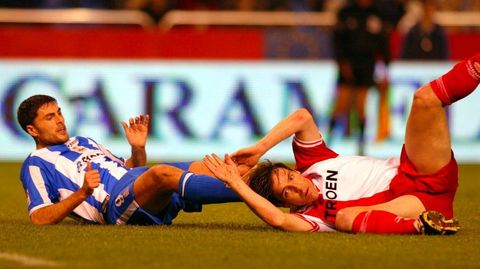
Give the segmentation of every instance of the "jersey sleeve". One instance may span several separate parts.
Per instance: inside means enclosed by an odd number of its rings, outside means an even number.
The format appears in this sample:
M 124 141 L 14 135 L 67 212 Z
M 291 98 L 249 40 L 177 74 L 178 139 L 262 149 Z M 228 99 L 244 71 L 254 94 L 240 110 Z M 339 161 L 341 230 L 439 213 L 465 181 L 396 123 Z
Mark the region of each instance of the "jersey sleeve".
M 102 145 L 98 143 L 94 140 L 90 138 L 88 138 L 88 139 L 90 143 L 95 145 L 103 154 L 112 160 L 123 165 L 124 165 L 126 161 L 124 158 L 120 157 L 117 156 L 112 153 L 106 148 Z
M 296 163 L 295 168 L 298 171 L 302 173 L 306 170 L 312 165 L 318 162 L 329 159 L 337 157 L 338 155 L 337 153 L 327 147 L 322 136 L 320 139 L 313 141 L 303 141 L 294 136 L 292 144 L 293 151 Z
M 320 219 L 304 214 L 296 213 L 290 213 L 290 214 L 299 218 L 300 218 L 308 223 L 313 227 L 310 231 L 311 232 L 335 232 L 336 230 L 328 225 Z
M 27 162 L 22 166 L 21 176 L 21 180 L 25 191 L 27 196 L 27 200 L 28 210 L 30 215 L 36 210 L 43 207 L 50 205 L 54 203 L 53 201 L 58 200 L 58 193 L 54 190 L 49 182 L 48 178 L 52 176 L 48 171 L 46 171 L 42 165 Z

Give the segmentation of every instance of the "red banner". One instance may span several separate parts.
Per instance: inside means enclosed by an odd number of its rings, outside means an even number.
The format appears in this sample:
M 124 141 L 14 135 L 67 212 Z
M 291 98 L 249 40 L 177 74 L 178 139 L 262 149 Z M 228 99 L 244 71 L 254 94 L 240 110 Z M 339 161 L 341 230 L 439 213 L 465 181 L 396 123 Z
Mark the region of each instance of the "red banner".
M 0 28 L 0 57 L 25 58 L 143 58 L 210 59 L 259 59 L 264 57 L 263 41 L 264 37 L 263 31 L 254 29 L 248 30 L 223 30 L 219 29 L 204 31 L 182 29 L 166 32 L 158 30 L 123 28 L 114 27 L 110 28 L 34 28 L 16 27 L 14 28 Z
M 106 28 L 31 27 L 5 27 L 0 29 L 0 57 L 7 58 L 81 58 L 132 59 L 255 59 L 277 58 L 276 51 L 266 51 L 273 46 L 268 45 L 266 39 L 267 32 L 262 29 L 242 29 L 238 28 L 228 29 L 220 29 L 214 28 L 200 30 L 194 29 L 176 29 L 166 32 L 156 29 L 145 29 L 114 27 Z M 480 41 L 480 33 L 449 33 L 449 41 L 452 61 L 466 58 L 478 52 Z M 391 49 L 393 58 L 397 58 L 401 46 L 402 38 L 397 34 L 393 34 L 391 38 Z M 316 52 L 314 57 L 332 55 L 331 46 L 318 46 L 324 52 Z M 291 42 L 291 47 L 295 47 L 299 43 Z M 329 41 L 323 39 L 322 44 Z M 289 51 L 288 47 L 282 49 Z M 313 56 L 308 54 L 306 58 Z

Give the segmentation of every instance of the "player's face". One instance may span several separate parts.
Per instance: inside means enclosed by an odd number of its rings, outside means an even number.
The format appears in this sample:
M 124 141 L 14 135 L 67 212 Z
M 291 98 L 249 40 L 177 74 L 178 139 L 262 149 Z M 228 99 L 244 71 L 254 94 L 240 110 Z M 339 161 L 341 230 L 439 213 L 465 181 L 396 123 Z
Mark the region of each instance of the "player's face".
M 287 206 L 291 205 L 296 206 L 302 206 L 307 205 L 313 202 L 318 199 L 319 193 L 312 181 L 304 177 L 297 171 L 287 169 L 283 168 L 278 168 L 273 171 L 272 178 L 272 184 L 273 194 L 277 199 L 281 201 Z
M 47 147 L 53 145 L 65 143 L 69 138 L 69 136 L 65 124 L 64 118 L 61 112 L 61 110 L 55 102 L 51 102 L 43 105 L 38 109 L 36 118 L 34 120 L 32 125 L 28 125 L 27 129 L 30 135 L 31 135 L 36 139 L 37 145 L 37 149 Z

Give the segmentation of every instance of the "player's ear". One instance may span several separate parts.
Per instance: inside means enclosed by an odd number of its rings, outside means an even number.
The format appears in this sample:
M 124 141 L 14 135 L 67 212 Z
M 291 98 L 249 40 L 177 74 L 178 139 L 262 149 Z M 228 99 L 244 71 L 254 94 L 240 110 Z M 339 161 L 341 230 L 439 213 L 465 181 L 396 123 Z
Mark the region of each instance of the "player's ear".
M 33 137 L 37 137 L 38 135 L 38 130 L 32 125 L 27 125 L 26 127 L 27 133 Z

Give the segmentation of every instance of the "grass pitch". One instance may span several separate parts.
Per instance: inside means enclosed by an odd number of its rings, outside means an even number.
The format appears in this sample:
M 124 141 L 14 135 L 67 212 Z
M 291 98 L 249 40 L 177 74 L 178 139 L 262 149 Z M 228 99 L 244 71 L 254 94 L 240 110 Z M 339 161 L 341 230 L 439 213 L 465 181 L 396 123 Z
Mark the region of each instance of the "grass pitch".
M 70 220 L 54 226 L 33 226 L 27 217 L 26 200 L 18 176 L 20 163 L 0 163 L 0 268 L 208 268 L 419 268 L 480 268 L 480 195 L 480 165 L 460 165 L 460 185 L 456 200 L 456 215 L 463 229 L 456 235 L 447 237 L 436 236 L 356 235 L 338 233 L 316 234 L 286 233 L 269 228 L 253 215 L 243 203 L 205 206 L 202 213 L 181 213 L 171 226 L 142 227 L 130 226 L 104 226 L 82 225 Z

